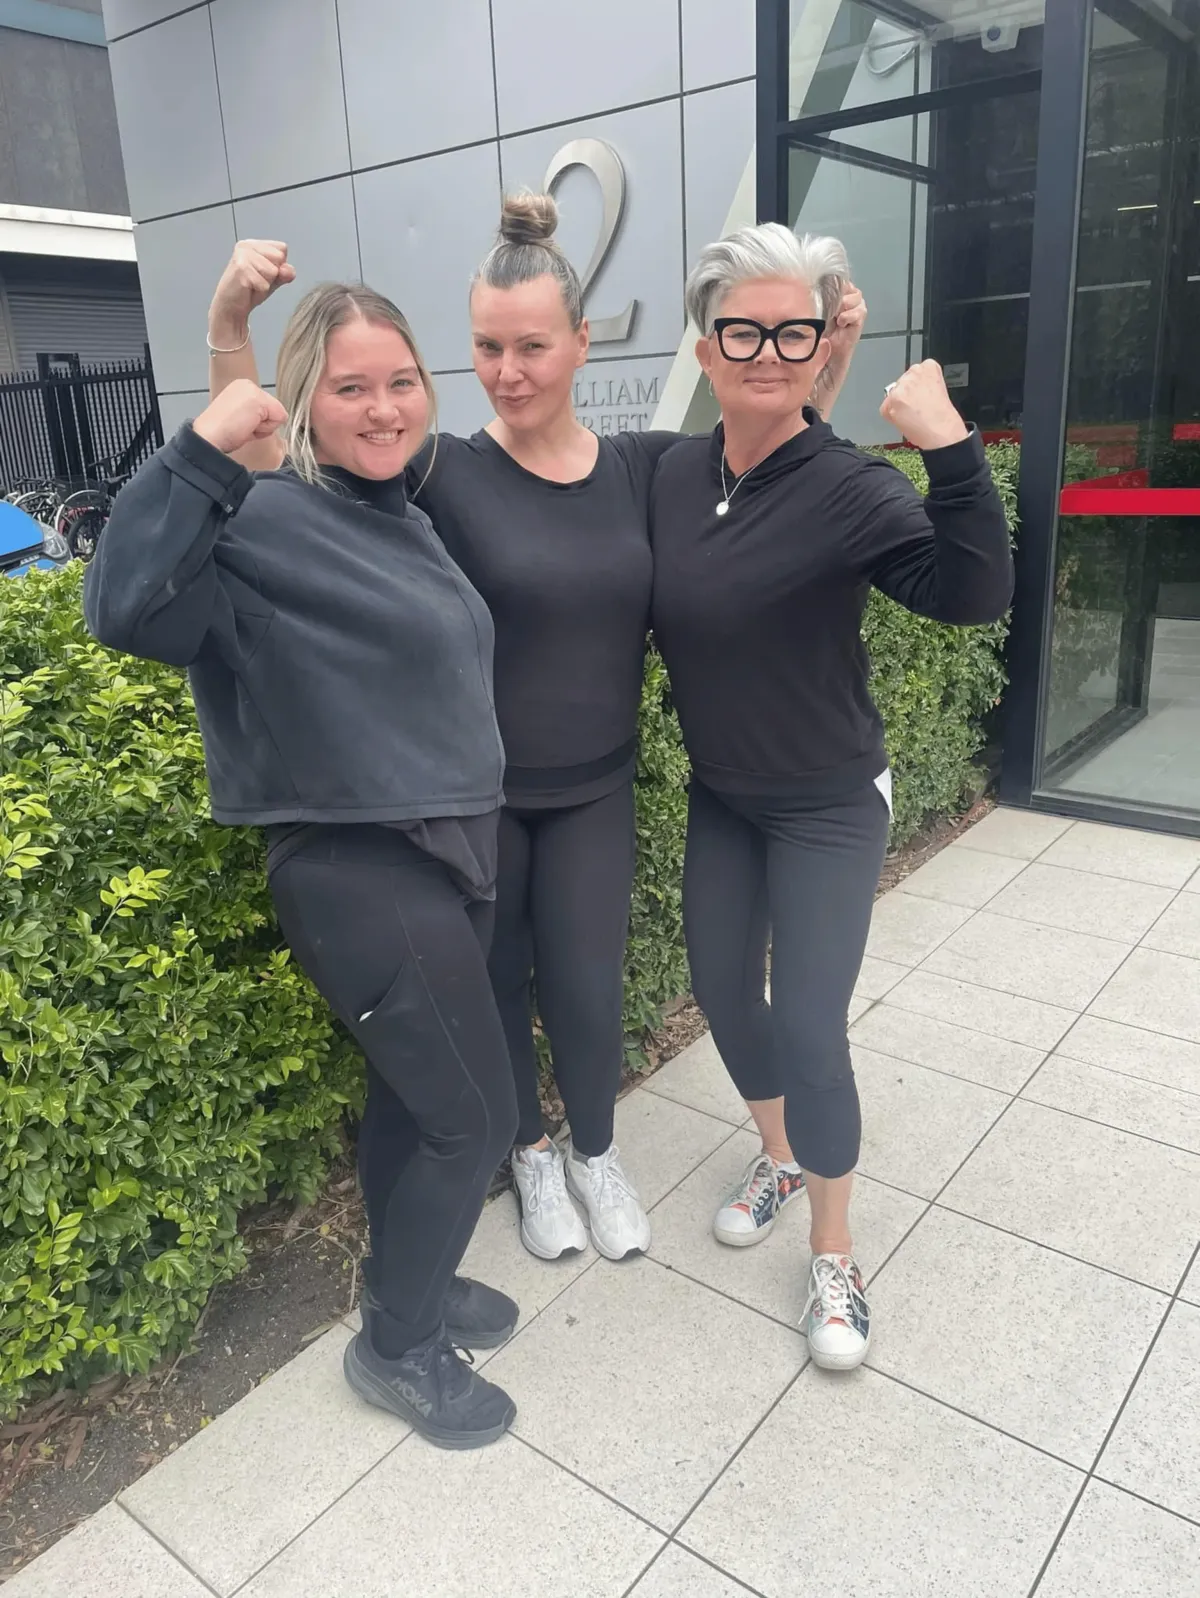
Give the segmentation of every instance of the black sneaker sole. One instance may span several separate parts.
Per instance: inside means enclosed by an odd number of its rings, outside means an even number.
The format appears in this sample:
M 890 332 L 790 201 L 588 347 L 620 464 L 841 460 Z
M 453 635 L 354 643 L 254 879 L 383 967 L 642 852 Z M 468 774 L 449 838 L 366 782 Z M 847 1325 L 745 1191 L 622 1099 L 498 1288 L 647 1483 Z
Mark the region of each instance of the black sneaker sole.
M 435 1446 L 450 1450 L 465 1451 L 483 1447 L 500 1440 L 512 1426 L 517 1412 L 515 1403 L 510 1399 L 504 1419 L 492 1427 L 472 1432 L 445 1429 L 432 1423 L 385 1382 L 378 1378 L 357 1359 L 353 1338 L 344 1350 L 343 1367 L 345 1377 L 352 1390 L 366 1402 L 392 1413 L 412 1426 L 415 1431 Z

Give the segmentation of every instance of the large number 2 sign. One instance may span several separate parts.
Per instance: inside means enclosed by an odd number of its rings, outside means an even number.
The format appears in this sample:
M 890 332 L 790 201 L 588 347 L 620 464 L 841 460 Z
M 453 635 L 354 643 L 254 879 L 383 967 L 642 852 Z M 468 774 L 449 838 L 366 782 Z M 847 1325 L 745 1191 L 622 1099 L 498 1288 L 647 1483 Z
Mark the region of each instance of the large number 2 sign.
M 590 171 L 599 183 L 603 207 L 600 236 L 580 280 L 585 300 L 591 285 L 608 255 L 619 228 L 624 208 L 626 185 L 624 168 L 616 151 L 608 143 L 592 138 L 581 138 L 565 144 L 551 160 L 544 181 L 545 191 L 552 192 L 560 176 L 571 167 L 580 166 Z M 627 340 L 630 336 L 638 302 L 632 299 L 620 314 L 597 319 L 588 319 L 592 344 Z

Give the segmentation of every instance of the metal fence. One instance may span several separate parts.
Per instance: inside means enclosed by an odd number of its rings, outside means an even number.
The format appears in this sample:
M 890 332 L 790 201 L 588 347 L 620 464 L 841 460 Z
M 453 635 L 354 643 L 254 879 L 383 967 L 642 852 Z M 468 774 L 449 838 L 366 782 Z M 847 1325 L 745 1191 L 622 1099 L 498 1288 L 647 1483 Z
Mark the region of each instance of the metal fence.
M 37 371 L 0 376 L 0 490 L 26 481 L 56 479 L 66 482 L 124 477 L 163 443 L 162 428 L 148 345 L 141 360 L 84 364 L 76 357 L 38 356 Z

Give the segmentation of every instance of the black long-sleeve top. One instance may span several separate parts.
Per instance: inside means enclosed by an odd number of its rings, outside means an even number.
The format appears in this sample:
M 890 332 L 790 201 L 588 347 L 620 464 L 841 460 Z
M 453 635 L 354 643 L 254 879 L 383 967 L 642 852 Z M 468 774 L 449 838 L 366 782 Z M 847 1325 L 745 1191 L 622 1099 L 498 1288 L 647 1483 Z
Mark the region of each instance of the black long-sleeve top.
M 121 491 L 85 582 L 85 613 L 90 632 L 109 647 L 188 668 L 204 743 L 214 818 L 226 824 L 393 823 L 490 815 L 501 802 L 503 757 L 491 695 L 492 627 L 486 607 L 444 549 L 423 512 L 407 504 L 397 482 L 389 513 L 359 498 L 307 484 L 289 470 L 253 476 L 185 426 Z
M 960 626 L 999 620 L 1012 600 L 1013 564 L 1005 517 L 978 434 L 924 455 L 930 486 L 926 499 L 886 460 L 863 453 L 806 410 L 809 426 L 745 475 L 721 517 L 723 431 L 679 442 L 659 463 L 652 490 L 651 519 L 654 562 L 653 628 L 666 663 L 688 753 L 698 778 L 718 791 L 834 799 L 875 778 L 887 767 L 882 724 L 869 692 L 869 661 L 859 627 L 872 585 L 918 615 Z
M 511 805 L 543 808 L 582 803 L 613 790 L 632 774 L 636 760 L 636 735 L 652 580 L 648 517 L 654 463 L 678 438 L 668 433 L 630 433 L 601 437 L 595 467 L 583 480 L 556 483 L 525 470 L 484 430 L 468 438 L 441 435 L 434 454 L 428 446 L 408 468 L 409 490 L 429 514 L 447 549 L 489 606 L 495 629 L 495 703 L 506 756 L 505 792 Z

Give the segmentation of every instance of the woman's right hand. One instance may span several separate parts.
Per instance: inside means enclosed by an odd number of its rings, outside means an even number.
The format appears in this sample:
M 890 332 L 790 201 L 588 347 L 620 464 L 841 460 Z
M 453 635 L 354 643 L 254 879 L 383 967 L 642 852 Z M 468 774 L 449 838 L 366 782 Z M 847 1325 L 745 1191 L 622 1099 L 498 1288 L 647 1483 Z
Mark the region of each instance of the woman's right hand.
M 287 412 L 277 399 L 246 379 L 236 379 L 217 396 L 193 423 L 193 431 L 226 455 L 232 455 L 254 442 L 268 438 L 287 421 Z
M 237 241 L 233 254 L 218 283 L 209 311 L 209 341 L 220 348 L 231 348 L 248 337 L 250 314 L 279 287 L 295 280 L 295 268 L 288 263 L 286 242 L 250 239 Z

